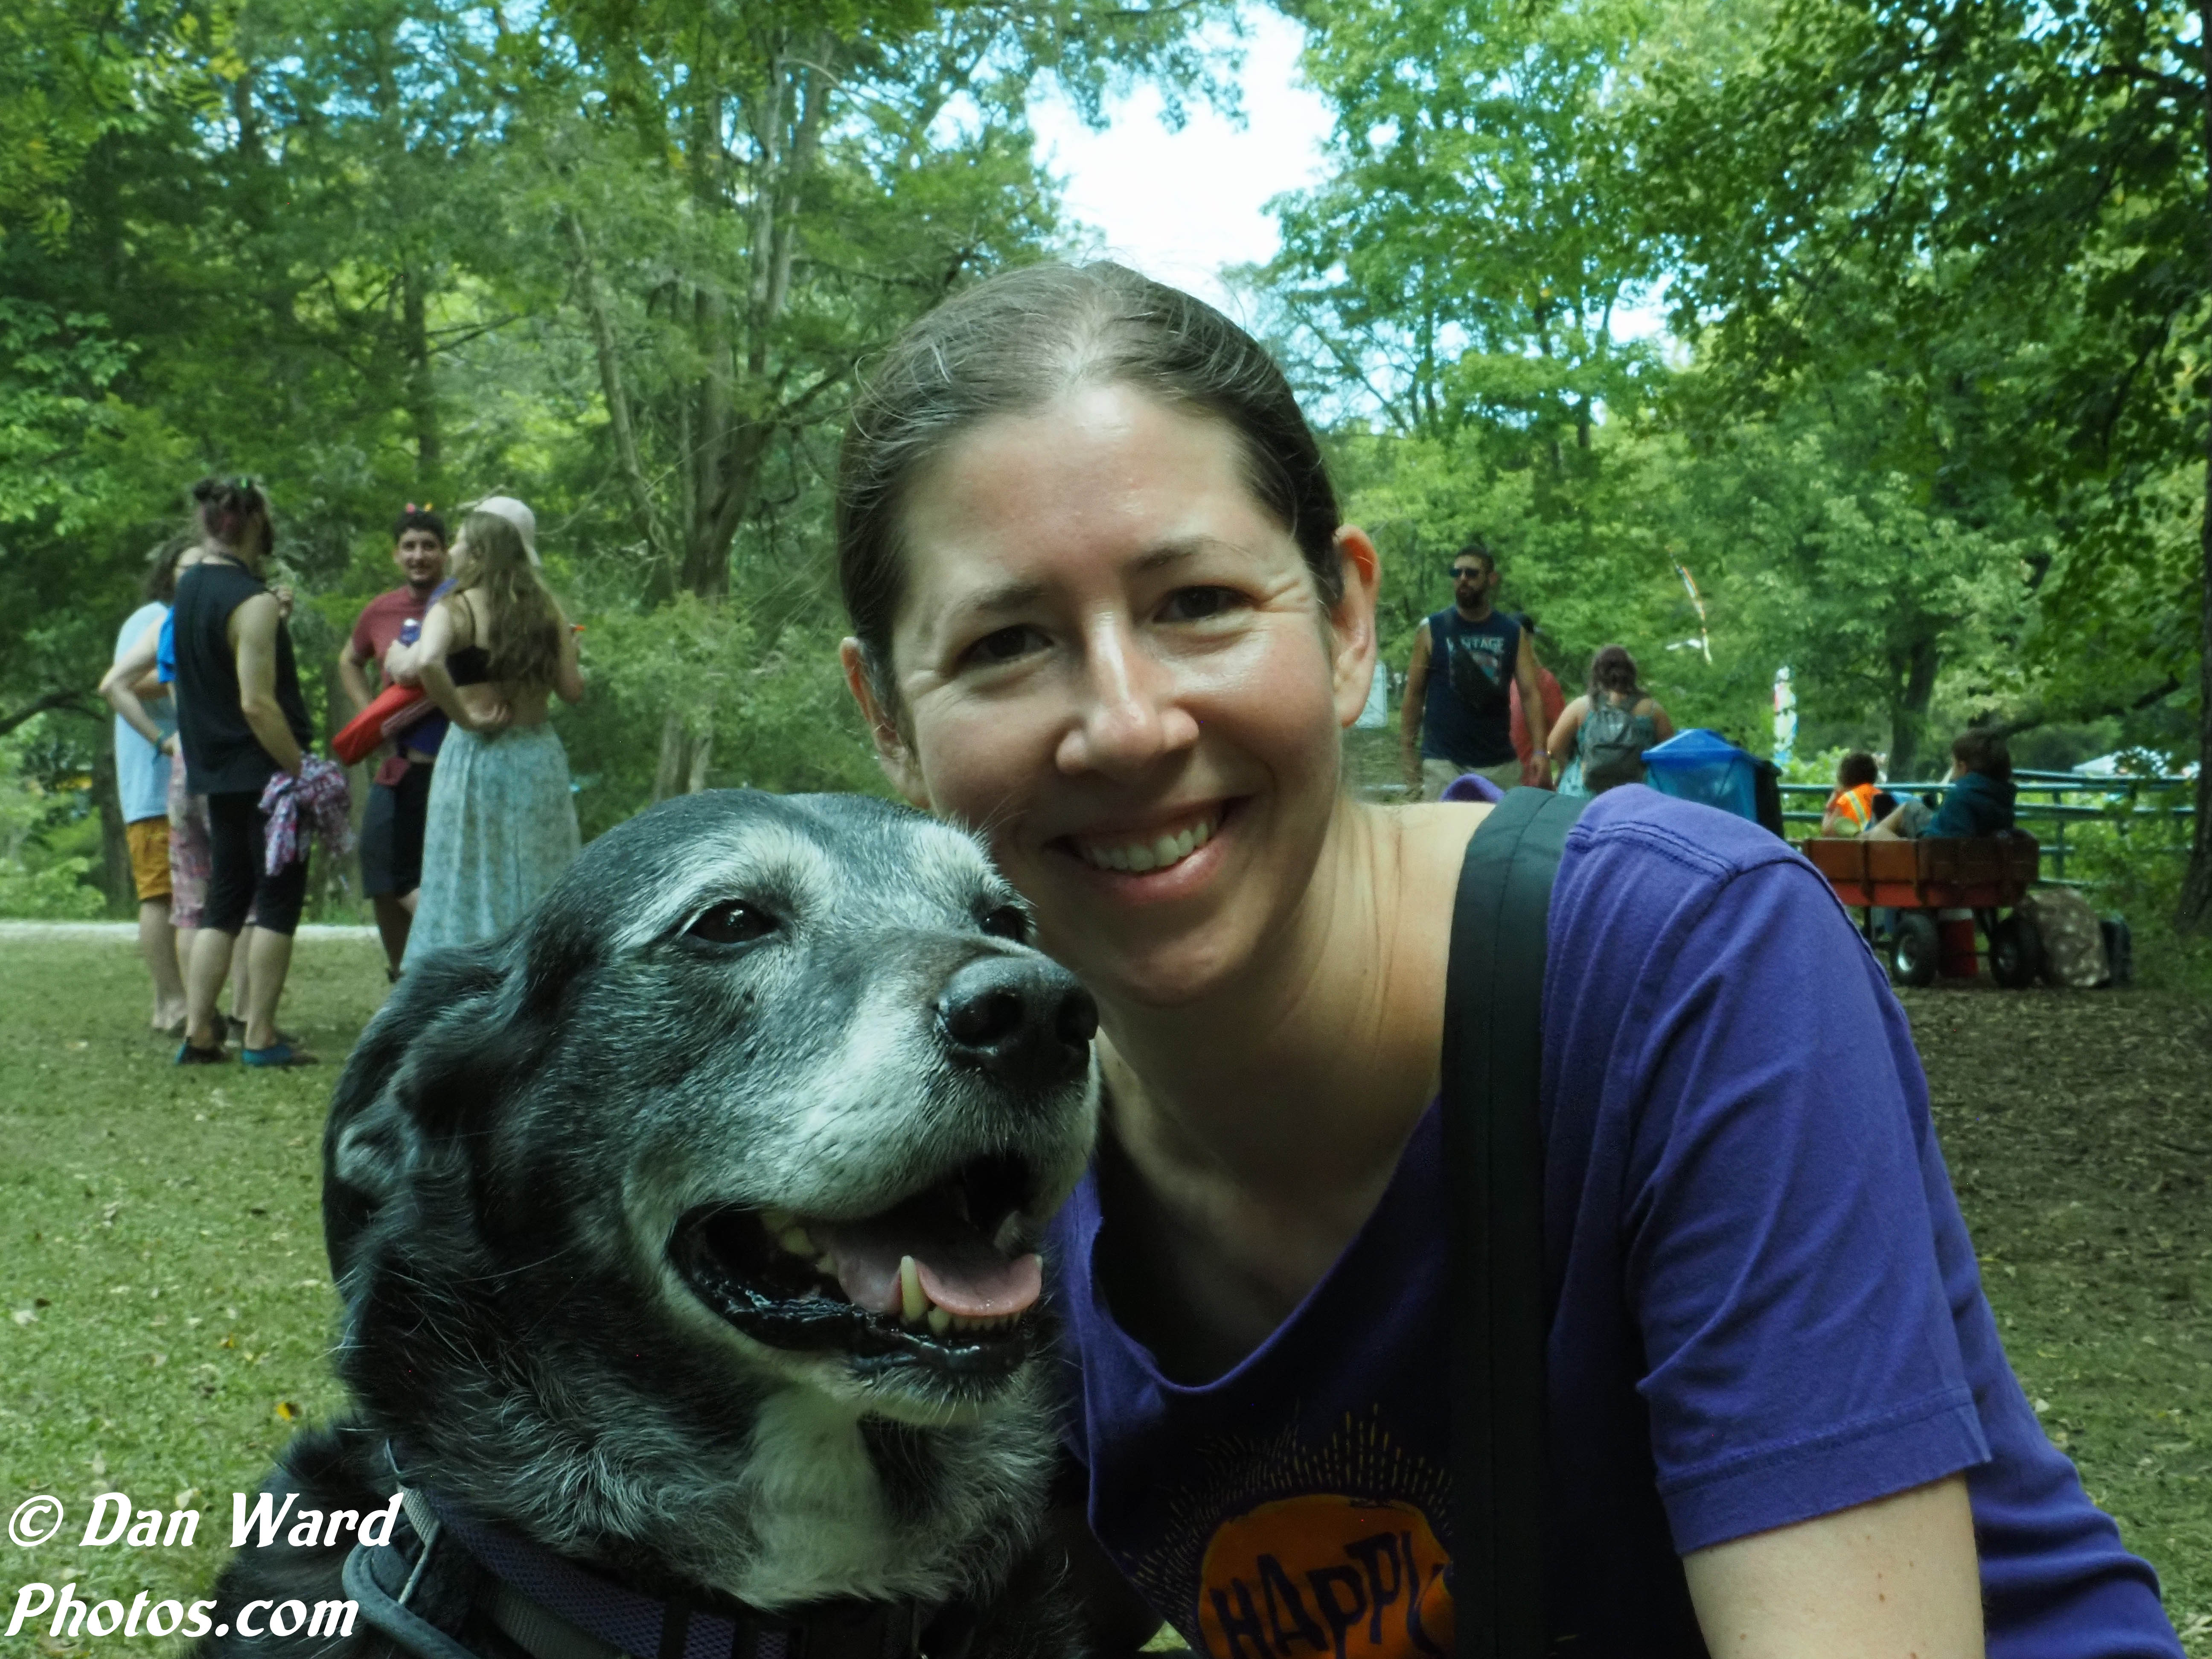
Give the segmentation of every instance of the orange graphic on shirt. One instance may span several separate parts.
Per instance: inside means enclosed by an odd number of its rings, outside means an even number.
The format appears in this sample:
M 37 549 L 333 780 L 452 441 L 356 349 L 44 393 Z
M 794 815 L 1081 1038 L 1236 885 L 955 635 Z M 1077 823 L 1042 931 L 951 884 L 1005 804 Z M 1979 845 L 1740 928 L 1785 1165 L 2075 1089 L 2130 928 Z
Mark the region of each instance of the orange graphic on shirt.
M 1300 1659 L 1325 1655 L 1331 1659 L 1407 1659 L 1452 1653 L 1454 1628 L 1451 1599 L 1445 1578 L 1448 1559 L 1421 1510 L 1402 1501 L 1363 1502 L 1342 1495 L 1310 1494 L 1265 1503 L 1220 1524 L 1206 1547 L 1200 1572 L 1199 1626 L 1210 1659 Z

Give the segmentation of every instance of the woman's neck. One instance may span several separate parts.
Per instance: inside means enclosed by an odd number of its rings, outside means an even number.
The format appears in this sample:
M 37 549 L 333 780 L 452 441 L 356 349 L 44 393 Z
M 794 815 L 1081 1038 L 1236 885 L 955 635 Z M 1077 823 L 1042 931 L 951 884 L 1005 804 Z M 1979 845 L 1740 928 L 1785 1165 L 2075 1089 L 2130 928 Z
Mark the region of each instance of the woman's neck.
M 1103 1059 L 1116 1132 L 1140 1164 L 1161 1158 L 1189 1170 L 1210 1170 L 1243 1188 L 1292 1203 L 1312 1193 L 1342 1193 L 1364 1171 L 1389 1165 L 1434 1085 L 1441 1004 L 1432 1012 L 1419 993 L 1434 975 L 1436 941 L 1401 923 L 1407 844 L 1401 815 L 1362 806 L 1338 811 L 1302 903 L 1254 956 L 1251 969 L 1198 1002 L 1170 1007 L 1103 1004 Z

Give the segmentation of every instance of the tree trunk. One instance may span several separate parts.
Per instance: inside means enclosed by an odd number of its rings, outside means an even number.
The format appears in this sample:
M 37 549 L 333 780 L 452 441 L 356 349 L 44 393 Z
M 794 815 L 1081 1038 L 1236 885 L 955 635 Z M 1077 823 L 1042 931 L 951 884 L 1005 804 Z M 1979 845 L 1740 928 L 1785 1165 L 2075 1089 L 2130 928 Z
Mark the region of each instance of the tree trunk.
M 2205 497 L 2200 530 L 2200 628 L 2198 776 L 2197 780 L 2191 851 L 2174 919 L 2178 933 L 2212 932 L 2212 417 L 2208 417 Z M 2199 0 L 2198 11 L 2204 104 L 2203 132 L 2207 165 L 2207 209 L 2212 215 L 2212 0 Z M 2212 280 L 2212 239 L 2207 239 L 2207 280 Z
M 713 747 L 713 732 L 695 732 L 683 714 L 671 710 L 665 717 L 652 799 L 656 803 L 679 793 L 697 793 L 704 788 Z
M 442 472 L 442 447 L 427 328 L 427 278 L 412 264 L 401 273 L 403 341 L 408 363 L 406 404 L 416 441 L 417 489 L 428 496 L 438 489 Z
M 1931 635 L 1914 641 L 1905 664 L 1905 681 L 1901 699 L 1893 705 L 1892 735 L 1887 769 L 1890 778 L 1910 781 L 1917 764 L 1940 662 L 1938 641 Z
M 93 792 L 100 820 L 102 849 L 101 884 L 111 915 L 136 915 L 136 889 L 131 869 L 115 763 L 112 721 L 104 723 L 106 729 L 93 767 Z

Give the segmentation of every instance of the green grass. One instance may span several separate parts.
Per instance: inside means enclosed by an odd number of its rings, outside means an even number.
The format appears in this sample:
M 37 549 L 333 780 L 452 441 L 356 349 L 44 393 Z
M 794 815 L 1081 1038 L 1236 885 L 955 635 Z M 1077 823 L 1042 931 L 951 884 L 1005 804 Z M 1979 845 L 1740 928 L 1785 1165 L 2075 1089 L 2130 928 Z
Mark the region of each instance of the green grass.
M 231 1492 L 252 1492 L 298 1418 L 326 1416 L 339 1402 L 325 1356 L 337 1310 L 321 1243 L 318 1185 L 320 1126 L 340 1058 L 383 988 L 380 957 L 372 940 L 301 941 L 284 1016 L 326 1060 L 323 1066 L 289 1073 L 170 1066 L 170 1047 L 144 1032 L 145 978 L 129 942 L 9 940 L 0 945 L 0 1506 L 10 1512 L 30 1494 L 52 1493 L 67 1506 L 68 1522 L 52 1541 L 28 1553 L 0 1539 L 0 1604 L 11 1612 L 21 1583 L 75 1581 L 84 1601 L 200 1595 L 228 1553 Z M 202 1516 L 192 1549 L 76 1548 L 96 1493 L 124 1491 L 142 1508 L 197 1507 Z M 56 1647 L 26 1632 L 0 1641 L 0 1653 L 89 1652 L 124 1639 Z
M 26 1580 L 75 1581 L 86 1601 L 201 1594 L 228 1552 L 231 1492 L 253 1490 L 298 1417 L 325 1417 L 339 1403 L 325 1358 L 336 1311 L 321 1246 L 317 1199 L 319 1130 L 337 1062 L 384 989 L 378 950 L 370 939 L 302 939 L 284 1012 L 328 1062 L 301 1073 L 168 1066 L 168 1048 L 143 1033 L 143 975 L 126 940 L 0 941 L 0 1510 L 46 1492 L 66 1504 L 71 1522 L 52 1542 L 29 1553 L 0 1540 L 0 1609 Z M 1907 999 L 1930 1072 L 1940 1127 L 2010 1352 L 2032 1398 L 2133 1546 L 2157 1566 L 2192 1654 L 2212 1659 L 2212 1226 L 2205 1173 L 2212 1169 L 2212 1006 L 2187 995 L 1930 991 Z M 199 1510 L 199 1541 L 190 1550 L 77 1549 L 75 1543 L 96 1493 L 125 1491 L 142 1506 Z M 89 1654 L 122 1639 L 53 1649 L 25 1635 L 0 1639 L 0 1655 Z

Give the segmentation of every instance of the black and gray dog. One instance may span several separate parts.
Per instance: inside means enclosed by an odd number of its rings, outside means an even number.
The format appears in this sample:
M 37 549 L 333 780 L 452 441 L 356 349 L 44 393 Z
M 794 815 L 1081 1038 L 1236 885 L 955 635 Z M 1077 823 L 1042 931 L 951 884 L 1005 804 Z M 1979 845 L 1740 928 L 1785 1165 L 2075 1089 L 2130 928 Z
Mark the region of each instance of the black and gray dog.
M 1083 1167 L 1096 1126 L 1092 1004 L 1071 977 L 1025 944 L 1025 912 L 971 838 L 918 814 L 866 798 L 718 792 L 665 803 L 595 841 L 531 917 L 496 940 L 438 956 L 404 978 L 346 1064 L 325 1135 L 325 1228 L 346 1313 L 337 1361 L 355 1406 L 345 1423 L 296 1441 L 270 1484 L 271 1543 L 242 1549 L 218 1586 L 216 1655 L 493 1655 L 498 1659 L 830 1659 L 1068 1653 L 1073 1646 L 1035 1542 L 1054 1458 L 1036 1242 Z

